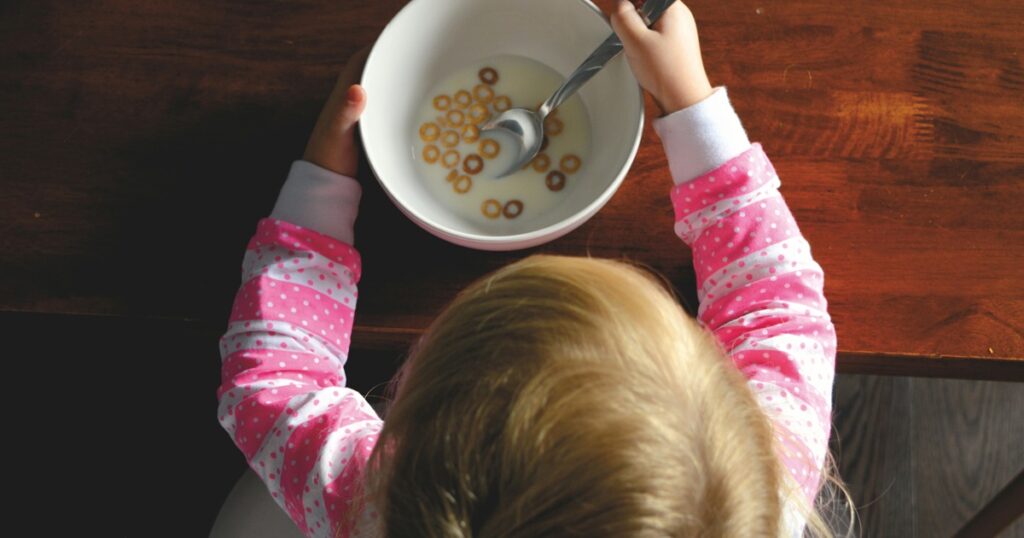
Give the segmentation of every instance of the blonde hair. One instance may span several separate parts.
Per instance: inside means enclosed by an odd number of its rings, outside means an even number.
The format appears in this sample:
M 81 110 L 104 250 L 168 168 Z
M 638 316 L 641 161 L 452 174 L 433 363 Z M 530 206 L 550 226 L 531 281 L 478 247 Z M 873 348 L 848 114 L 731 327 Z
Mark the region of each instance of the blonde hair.
M 708 333 L 684 313 L 671 294 L 652 275 L 625 263 L 608 260 L 535 255 L 493 273 L 466 288 L 435 321 L 413 351 L 394 384 L 394 401 L 368 467 L 365 498 L 377 508 L 386 536 L 408 537 L 683 536 L 780 536 L 783 532 L 781 491 L 790 489 L 774 450 L 774 430 L 739 373 Z M 806 509 L 809 529 L 822 536 L 832 536 L 816 511 Z

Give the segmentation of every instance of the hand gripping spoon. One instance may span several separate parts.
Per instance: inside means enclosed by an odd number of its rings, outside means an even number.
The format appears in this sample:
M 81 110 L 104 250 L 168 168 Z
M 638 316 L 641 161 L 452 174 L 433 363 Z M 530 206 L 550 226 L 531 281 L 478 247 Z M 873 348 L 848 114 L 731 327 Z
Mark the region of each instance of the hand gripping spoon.
M 502 139 L 511 142 L 511 149 L 516 157 L 511 166 L 494 177 L 501 178 L 523 167 L 537 155 L 542 144 L 544 133 L 544 120 L 547 115 L 575 93 L 610 61 L 622 51 L 623 45 L 616 34 L 612 33 L 565 81 L 536 111 L 523 108 L 510 108 L 484 125 L 481 136 L 496 135 Z M 652 26 L 676 0 L 647 0 L 640 9 L 640 14 L 647 26 Z

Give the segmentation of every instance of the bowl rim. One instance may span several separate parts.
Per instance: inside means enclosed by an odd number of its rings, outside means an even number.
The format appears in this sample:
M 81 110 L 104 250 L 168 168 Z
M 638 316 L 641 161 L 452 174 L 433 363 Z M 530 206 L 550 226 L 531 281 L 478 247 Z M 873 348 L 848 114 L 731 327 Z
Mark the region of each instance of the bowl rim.
M 429 233 L 454 244 L 487 250 L 514 250 L 538 245 L 556 239 L 573 231 L 595 215 L 611 198 L 618 190 L 630 169 L 640 146 L 645 122 L 644 90 L 637 84 L 639 91 L 636 105 L 639 111 L 639 119 L 634 135 L 632 146 L 622 168 L 614 179 L 598 197 L 578 211 L 557 222 L 533 231 L 508 235 L 485 235 L 459 231 L 440 224 L 426 217 L 403 201 L 385 182 L 374 165 L 369 149 L 364 145 L 363 150 L 368 165 L 375 178 L 394 205 L 407 217 Z M 378 51 L 378 46 L 384 36 L 393 29 L 396 22 L 403 16 L 409 16 L 409 7 L 418 0 L 411 0 L 391 19 L 374 42 L 365 64 L 369 67 Z M 590 0 L 576 0 L 596 14 L 605 24 L 610 32 L 614 31 L 604 13 Z M 364 124 L 359 121 L 360 139 L 365 140 Z M 364 85 L 366 73 L 364 68 L 359 84 Z

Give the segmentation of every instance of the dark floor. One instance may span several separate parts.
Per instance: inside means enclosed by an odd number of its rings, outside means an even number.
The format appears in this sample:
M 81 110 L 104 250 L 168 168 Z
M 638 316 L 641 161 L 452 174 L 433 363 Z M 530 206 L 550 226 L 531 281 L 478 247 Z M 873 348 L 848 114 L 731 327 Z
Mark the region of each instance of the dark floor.
M 37 531 L 24 535 L 65 536 L 56 529 L 101 530 L 108 537 L 205 536 L 222 501 L 245 465 L 215 420 L 215 391 L 218 381 L 217 328 L 174 321 L 0 313 L 7 361 L 3 380 L 16 390 L 8 392 L 16 436 L 6 439 L 5 450 L 12 452 L 7 476 L 14 476 L 15 511 Z M 843 474 L 859 507 L 865 537 L 947 537 L 1024 466 L 1024 384 L 840 375 L 836 389 L 836 451 Z M 356 388 L 367 391 L 393 370 L 397 356 L 364 353 L 350 363 L 350 380 Z M 1024 538 L 1024 520 L 1002 535 Z M 60 518 L 53 515 L 53 502 L 61 506 Z
M 843 476 L 857 504 L 865 537 L 949 537 L 1024 467 L 1024 384 L 915 378 L 842 375 L 836 381 L 833 447 Z M 999 536 L 1024 538 L 1024 517 Z

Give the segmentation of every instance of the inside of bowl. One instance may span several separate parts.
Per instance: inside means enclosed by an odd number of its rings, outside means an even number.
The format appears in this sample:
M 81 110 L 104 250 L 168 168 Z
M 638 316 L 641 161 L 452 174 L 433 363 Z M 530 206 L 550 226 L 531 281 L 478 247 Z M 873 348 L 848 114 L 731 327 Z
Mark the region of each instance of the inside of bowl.
M 440 226 L 450 233 L 484 236 L 506 236 L 534 232 L 566 220 L 596 203 L 625 172 L 637 142 L 642 110 L 639 89 L 623 56 L 614 59 L 580 91 L 591 125 L 591 149 L 587 160 L 578 174 L 579 182 L 556 208 L 532 219 L 505 222 L 500 228 L 485 228 L 455 216 L 428 192 L 417 172 L 413 152 L 417 110 L 434 85 L 450 73 L 474 61 L 504 54 L 516 54 L 540 61 L 566 76 L 610 34 L 610 28 L 591 3 L 580 0 L 414 0 L 391 22 L 375 46 L 362 80 L 370 98 L 363 119 L 363 139 L 370 162 L 390 195 L 412 216 L 431 226 Z

